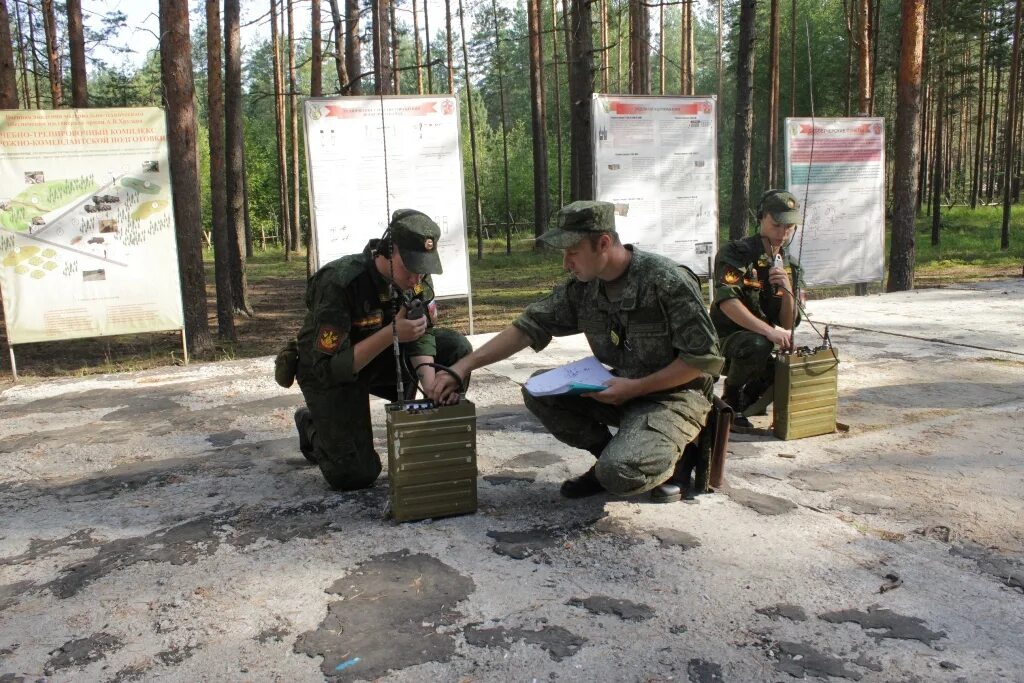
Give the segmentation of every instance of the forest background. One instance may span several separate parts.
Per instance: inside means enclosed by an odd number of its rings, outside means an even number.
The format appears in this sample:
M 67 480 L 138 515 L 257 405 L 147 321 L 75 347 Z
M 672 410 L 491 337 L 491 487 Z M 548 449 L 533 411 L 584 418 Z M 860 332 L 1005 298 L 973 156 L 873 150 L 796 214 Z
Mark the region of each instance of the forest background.
M 1013 208 L 1019 203 L 1024 107 L 1019 106 L 1021 0 L 692 0 L 656 2 L 633 0 L 261 0 L 153 1 L 159 36 L 126 40 L 127 16 L 113 8 L 79 0 L 0 0 L 0 108 L 166 106 L 183 292 L 189 344 L 198 355 L 268 353 L 298 327 L 304 278 L 316 256 L 307 252 L 309 223 L 304 147 L 296 111 L 308 95 L 456 93 L 461 102 L 467 221 L 477 250 L 471 264 L 478 331 L 497 328 L 559 277 L 558 255 L 532 252 L 531 241 L 561 204 L 590 196 L 587 171 L 589 129 L 580 114 L 589 92 L 717 95 L 719 104 L 719 211 L 723 240 L 743 235 L 753 223 L 750 209 L 763 188 L 784 184 L 779 133 L 785 116 L 881 116 L 887 125 L 888 289 L 906 289 L 944 277 L 1022 274 L 1024 232 Z M 174 353 L 165 341 L 114 339 L 73 342 L 62 356 L 85 359 L 54 365 L 52 343 L 17 350 L 34 371 L 144 366 Z M 447 324 L 466 327 L 465 305 L 450 305 Z

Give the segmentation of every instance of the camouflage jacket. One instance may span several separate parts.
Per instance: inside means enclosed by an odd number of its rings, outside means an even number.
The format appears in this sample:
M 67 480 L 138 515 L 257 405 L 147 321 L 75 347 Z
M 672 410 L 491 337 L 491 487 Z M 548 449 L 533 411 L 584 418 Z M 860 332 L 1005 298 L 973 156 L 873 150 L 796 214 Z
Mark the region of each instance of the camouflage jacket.
M 600 279 L 584 283 L 572 277 L 558 286 L 546 297 L 530 305 L 513 324 L 529 336 L 533 350 L 541 351 L 553 337 L 584 333 L 595 357 L 612 368 L 614 375 L 634 379 L 649 375 L 665 367 L 678 358 L 707 375 L 716 376 L 723 366 L 716 335 L 703 303 L 696 276 L 664 257 L 634 249 L 626 245 L 633 253 L 620 302 L 610 302 Z M 693 382 L 693 388 L 704 389 L 706 382 L 701 377 Z
M 374 253 L 378 240 L 371 240 L 362 253 L 345 256 L 324 265 L 308 280 L 305 298 L 307 313 L 297 338 L 300 363 L 304 369 L 302 374 L 313 377 L 325 386 L 355 381 L 353 347 L 358 343 L 392 322 L 398 301 L 392 301 L 388 283 L 378 272 L 374 264 Z M 405 300 L 420 299 L 426 304 L 428 327 L 426 334 L 414 342 L 402 344 L 403 352 L 410 356 L 435 356 L 436 345 L 432 327 L 435 311 L 432 283 L 429 274 L 416 289 L 401 294 Z
M 720 337 L 725 337 L 744 328 L 733 321 L 720 310 L 721 302 L 732 298 L 739 299 L 748 310 L 759 319 L 773 325 L 779 324 L 783 298 L 775 295 L 775 291 L 768 278 L 772 257 L 766 253 L 760 233 L 742 239 L 731 241 L 721 248 L 715 258 L 715 293 L 711 311 L 711 318 Z M 792 283 L 796 286 L 803 282 L 800 266 L 788 256 L 784 247 L 779 250 Z M 793 326 L 800 323 L 799 308 Z

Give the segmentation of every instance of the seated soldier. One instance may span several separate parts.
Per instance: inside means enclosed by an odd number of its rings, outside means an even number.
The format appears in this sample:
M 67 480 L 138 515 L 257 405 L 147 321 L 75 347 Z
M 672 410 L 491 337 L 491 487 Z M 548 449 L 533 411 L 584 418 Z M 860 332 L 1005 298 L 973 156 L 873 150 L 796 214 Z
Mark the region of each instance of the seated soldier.
M 801 220 L 797 199 L 790 192 L 774 189 L 764 193 L 758 205 L 759 234 L 727 243 L 716 255 L 714 276 L 716 285 L 711 317 L 721 341 L 722 353 L 726 360 L 723 398 L 736 412 L 733 428 L 751 429 L 750 421 L 740 413 L 761 401 L 774 380 L 773 349 L 788 350 L 792 344 L 791 331 L 799 320 L 792 283 L 801 281 L 799 267 L 785 250 Z M 781 260 L 781 266 L 776 266 L 776 256 Z
M 393 334 L 398 334 L 408 397 L 415 391 L 414 372 L 425 394 L 434 393 L 435 370 L 428 362 L 449 366 L 472 351 L 469 341 L 457 331 L 433 327 L 436 308 L 430 275 L 443 272 L 437 250 L 441 230 L 431 218 L 413 209 L 396 210 L 383 237 L 369 242 L 362 253 L 345 256 L 324 265 L 309 279 L 305 299 L 308 311 L 297 339 L 298 362 L 296 376 L 307 405 L 294 413 L 301 451 L 310 462 L 317 464 L 332 489 L 347 490 L 370 487 L 382 470 L 381 459 L 374 449 L 369 407 L 369 394 L 396 401 L 396 365 L 392 350 Z M 410 310 L 423 310 L 426 315 L 409 317 Z M 447 402 L 457 402 L 458 394 L 451 394 Z

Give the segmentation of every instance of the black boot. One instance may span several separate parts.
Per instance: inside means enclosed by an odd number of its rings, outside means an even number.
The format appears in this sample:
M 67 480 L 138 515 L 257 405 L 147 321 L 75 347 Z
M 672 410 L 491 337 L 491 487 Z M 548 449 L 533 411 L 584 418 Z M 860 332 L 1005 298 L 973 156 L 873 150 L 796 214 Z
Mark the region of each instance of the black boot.
M 722 400 L 730 406 L 737 415 L 743 410 L 742 400 L 743 385 L 732 385 L 725 383 L 722 396 Z
M 304 406 L 297 409 L 294 414 L 294 419 L 299 437 L 299 448 L 306 460 L 311 463 L 316 464 L 313 445 L 309 435 L 309 431 L 312 424 L 311 412 Z
M 577 477 L 565 480 L 561 485 L 560 492 L 563 497 L 573 499 L 587 497 L 606 491 L 596 477 L 595 466 L 593 466 L 583 474 Z

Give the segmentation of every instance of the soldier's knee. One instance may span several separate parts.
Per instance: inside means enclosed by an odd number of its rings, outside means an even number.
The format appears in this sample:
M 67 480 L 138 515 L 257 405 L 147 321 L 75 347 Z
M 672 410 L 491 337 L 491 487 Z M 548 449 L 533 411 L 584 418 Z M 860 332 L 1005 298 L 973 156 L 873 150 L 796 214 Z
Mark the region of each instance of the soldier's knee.
M 618 495 L 630 495 L 644 491 L 648 478 L 640 471 L 636 464 L 616 459 L 605 452 L 595 465 L 595 474 L 599 482 L 609 492 Z
M 373 485 L 379 475 L 382 468 L 378 460 L 375 467 L 371 464 L 363 467 L 342 467 L 332 461 L 320 461 L 319 466 L 321 471 L 328 484 L 333 490 L 342 491 L 347 491 L 367 488 Z

